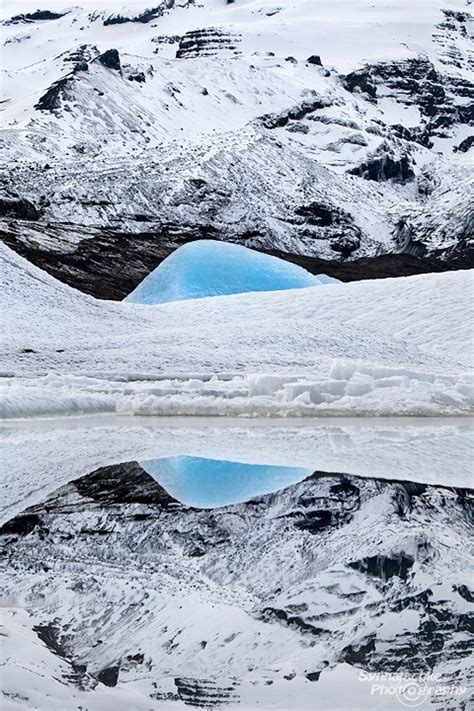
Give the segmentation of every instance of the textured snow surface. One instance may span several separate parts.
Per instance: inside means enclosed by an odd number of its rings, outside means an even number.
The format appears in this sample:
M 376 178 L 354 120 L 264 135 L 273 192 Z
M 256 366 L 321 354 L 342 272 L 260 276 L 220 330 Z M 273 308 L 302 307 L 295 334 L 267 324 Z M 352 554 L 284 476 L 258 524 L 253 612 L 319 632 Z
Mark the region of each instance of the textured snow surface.
M 2 411 L 6 417 L 104 412 L 136 414 L 217 415 L 418 414 L 467 413 L 472 405 L 472 302 L 473 273 L 467 271 L 308 288 L 288 291 L 242 294 L 152 306 L 94 300 L 62 284 L 2 246 L 2 296 L 4 308 L 4 343 L 2 363 Z
M 200 240 L 178 248 L 144 279 L 142 283 L 123 300 L 131 303 L 146 304 L 158 304 L 189 299 L 250 292 L 284 290 L 308 287 L 338 281 L 324 275 L 314 276 L 300 267 L 273 256 L 261 254 L 245 247 L 209 240 Z

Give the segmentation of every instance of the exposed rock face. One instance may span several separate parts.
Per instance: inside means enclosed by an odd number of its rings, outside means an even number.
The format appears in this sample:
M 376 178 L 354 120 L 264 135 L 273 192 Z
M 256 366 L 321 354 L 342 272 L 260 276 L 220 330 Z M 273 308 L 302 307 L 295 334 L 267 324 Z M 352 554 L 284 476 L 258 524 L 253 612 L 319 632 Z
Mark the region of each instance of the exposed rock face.
M 22 197 L 15 195 L 0 195 L 0 217 L 25 219 L 26 220 L 38 220 L 40 216 L 39 210 L 28 200 Z
M 98 57 L 98 61 L 104 66 L 112 70 L 121 71 L 121 66 L 119 54 L 116 49 L 109 49 L 103 53 Z
M 6 24 L 10 24 L 31 23 L 37 21 L 41 21 L 54 20 L 58 19 L 62 17 L 68 13 L 59 13 L 47 10 L 38 10 L 31 13 L 27 13 L 16 15 L 6 22 Z
M 404 183 L 411 181 L 415 178 L 412 162 L 407 155 L 402 155 L 397 157 L 390 153 L 390 149 L 386 144 L 382 144 L 378 150 L 365 162 L 361 165 L 348 171 L 353 175 L 357 175 L 366 179 L 379 182 L 382 181 L 392 180 L 395 182 Z
M 227 50 L 231 51 L 235 50 L 239 39 L 238 35 L 233 35 L 224 32 L 218 28 L 210 27 L 188 32 L 181 38 L 176 55 L 176 59 L 191 58 L 201 56 L 212 56 L 223 50 Z
M 41 96 L 34 108 L 41 111 L 46 111 L 53 112 L 57 110 L 61 107 L 61 102 L 62 98 L 71 81 L 71 77 L 65 77 L 53 83 L 48 89 L 45 94 Z
M 103 24 L 106 26 L 118 24 L 133 23 L 137 23 L 146 24 L 163 15 L 167 11 L 173 8 L 175 4 L 175 0 L 162 0 L 162 2 L 158 5 L 148 9 L 136 15 L 128 16 L 118 14 L 110 15 L 104 19 Z
M 474 125 L 474 84 L 467 79 L 455 76 L 440 74 L 429 60 L 420 58 L 395 62 L 387 62 L 371 65 L 351 73 L 344 78 L 344 83 L 349 92 L 360 91 L 366 94 L 373 101 L 385 97 L 393 97 L 396 101 L 409 106 L 417 106 L 423 118 L 425 133 L 419 128 L 418 132 L 405 134 L 413 140 L 427 145 L 433 136 L 443 136 L 446 129 L 457 123 Z
M 197 707 L 210 707 L 245 698 L 262 699 L 267 685 L 274 685 L 284 693 L 294 693 L 302 679 L 318 684 L 342 662 L 358 671 L 410 675 L 433 671 L 441 682 L 431 701 L 435 710 L 455 709 L 448 687 L 465 686 L 463 700 L 469 705 L 469 656 L 473 651 L 470 637 L 473 593 L 467 581 L 467 551 L 463 545 L 473 504 L 471 493 L 465 490 L 318 473 L 298 484 L 244 503 L 211 510 L 188 508 L 175 501 L 134 462 L 99 469 L 59 489 L 45 501 L 7 523 L 2 532 L 8 594 L 27 600 L 35 590 L 34 631 L 53 654 L 70 663 L 63 683 L 95 692 L 98 683 L 122 689 L 140 673 L 141 693 L 170 703 L 180 700 Z M 57 615 L 56 597 L 61 590 L 61 613 Z
M 462 141 L 461 142 L 455 149 L 456 151 L 464 153 L 468 152 L 473 146 L 474 144 L 474 135 L 468 137 Z

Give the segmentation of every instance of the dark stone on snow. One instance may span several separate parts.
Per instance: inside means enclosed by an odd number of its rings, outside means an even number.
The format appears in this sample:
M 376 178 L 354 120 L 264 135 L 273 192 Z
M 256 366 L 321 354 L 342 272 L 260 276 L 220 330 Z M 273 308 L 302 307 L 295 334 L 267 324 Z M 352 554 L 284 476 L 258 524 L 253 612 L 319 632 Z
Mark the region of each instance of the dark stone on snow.
M 318 55 L 311 55 L 306 61 L 308 62 L 307 63 L 319 66 L 322 66 L 322 62 L 320 56 Z
M 22 514 L 4 523 L 0 528 L 0 535 L 14 535 L 25 536 L 32 532 L 41 523 L 39 516 L 35 514 Z
M 371 181 L 381 182 L 391 180 L 395 182 L 404 183 L 413 180 L 415 176 L 411 161 L 408 155 L 403 155 L 399 157 L 394 157 L 387 145 L 383 144 L 375 153 L 368 157 L 367 161 L 347 172 L 352 175 L 358 176 Z
M 455 588 L 459 594 L 462 598 L 469 602 L 474 603 L 474 591 L 469 590 L 469 588 L 465 585 L 461 585 L 456 588 Z
M 165 0 L 161 4 L 155 7 L 147 9 L 139 14 L 131 17 L 120 15 L 111 15 L 103 21 L 103 25 L 106 26 L 118 24 L 133 23 L 139 23 L 146 24 L 155 19 L 163 15 L 168 10 L 174 6 L 176 0 Z
M 13 17 L 4 24 L 31 23 L 37 21 L 43 21 L 59 19 L 68 13 L 60 13 L 54 12 L 47 10 L 36 10 L 35 12 L 29 13 L 20 14 Z
M 470 150 L 474 144 L 474 135 L 471 135 L 466 138 L 456 147 L 454 149 L 455 152 L 460 152 L 464 153 Z
M 220 50 L 236 50 L 236 44 L 239 40 L 239 36 L 224 32 L 220 28 L 208 27 L 187 32 L 181 39 L 176 55 L 176 59 L 187 58 L 194 58 L 200 56 L 209 56 L 217 54 Z
M 400 554 L 392 557 L 380 555 L 371 556 L 357 561 L 349 562 L 349 567 L 374 577 L 377 577 L 385 581 L 394 576 L 406 580 L 411 569 L 414 563 L 414 557 L 404 554 Z
M 105 668 L 98 673 L 97 676 L 98 681 L 109 687 L 114 687 L 117 685 L 120 667 L 118 665 Z
M 98 60 L 102 65 L 112 70 L 121 71 L 121 67 L 119 54 L 117 49 L 112 48 L 99 55 Z
M 310 224 L 324 227 L 332 225 L 334 220 L 334 209 L 323 204 L 315 202 L 312 202 L 307 205 L 301 206 L 295 209 L 295 214 L 305 217 L 306 221 Z
M 357 90 L 367 94 L 370 98 L 375 99 L 377 91 L 375 84 L 371 80 L 370 74 L 366 71 L 360 70 L 351 73 L 345 77 L 343 83 L 346 89 L 351 92 Z
M 38 220 L 40 216 L 40 213 L 34 205 L 29 200 L 20 197 L 0 196 L 0 217 L 14 217 L 27 220 Z
M 41 96 L 34 108 L 37 110 L 42 110 L 53 111 L 59 108 L 61 104 L 61 98 L 67 85 L 68 85 L 71 80 L 70 76 L 68 77 L 64 77 L 55 82 L 51 85 L 43 96 Z
M 134 81 L 140 83 L 144 83 L 146 82 L 146 78 L 144 73 L 142 72 L 135 72 L 137 73 L 132 73 L 127 76 L 129 77 L 127 77 L 129 81 Z

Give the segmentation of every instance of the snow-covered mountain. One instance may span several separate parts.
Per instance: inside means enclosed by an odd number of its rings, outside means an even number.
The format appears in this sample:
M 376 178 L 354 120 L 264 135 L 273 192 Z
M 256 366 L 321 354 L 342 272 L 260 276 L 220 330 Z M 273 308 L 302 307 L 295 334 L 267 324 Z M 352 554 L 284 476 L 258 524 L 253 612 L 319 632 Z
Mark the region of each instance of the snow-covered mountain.
M 89 0 L 71 8 L 53 0 L 37 11 L 36 2 L 3 2 L 3 156 L 2 238 L 13 248 L 70 283 L 100 296 L 125 296 L 125 283 L 103 287 L 103 272 L 85 277 L 89 264 L 124 262 L 130 291 L 173 247 L 190 239 L 213 237 L 299 257 L 323 258 L 333 263 L 351 261 L 345 279 L 368 275 L 359 260 L 375 256 L 381 276 L 424 270 L 466 265 L 472 263 L 472 69 L 470 0 L 359 0 L 286 0 L 276 3 L 265 0 L 163 0 L 151 5 L 140 0 L 123 7 L 101 0 Z M 397 253 L 397 260 L 388 267 L 383 255 Z M 138 255 L 134 250 L 128 233 L 136 234 Z

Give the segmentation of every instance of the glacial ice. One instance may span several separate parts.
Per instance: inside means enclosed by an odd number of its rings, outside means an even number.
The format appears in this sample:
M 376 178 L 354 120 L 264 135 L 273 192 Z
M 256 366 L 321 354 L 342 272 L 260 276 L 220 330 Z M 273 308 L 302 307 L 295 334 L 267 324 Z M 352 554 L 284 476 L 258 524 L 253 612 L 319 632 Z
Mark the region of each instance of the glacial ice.
M 200 240 L 182 246 L 170 255 L 131 292 L 124 300 L 132 303 L 149 304 L 157 304 L 213 296 L 262 291 L 276 291 L 308 287 L 339 281 L 325 275 L 314 276 L 302 268 L 270 255 L 265 255 L 243 246 L 211 240 Z
M 201 508 L 211 508 L 244 502 L 261 495 L 273 492 L 299 482 L 311 474 L 313 470 L 297 467 L 292 467 L 242 463 L 233 461 L 218 460 L 189 456 L 179 456 L 154 459 L 140 462 L 140 466 L 157 481 L 174 498 L 186 505 Z

